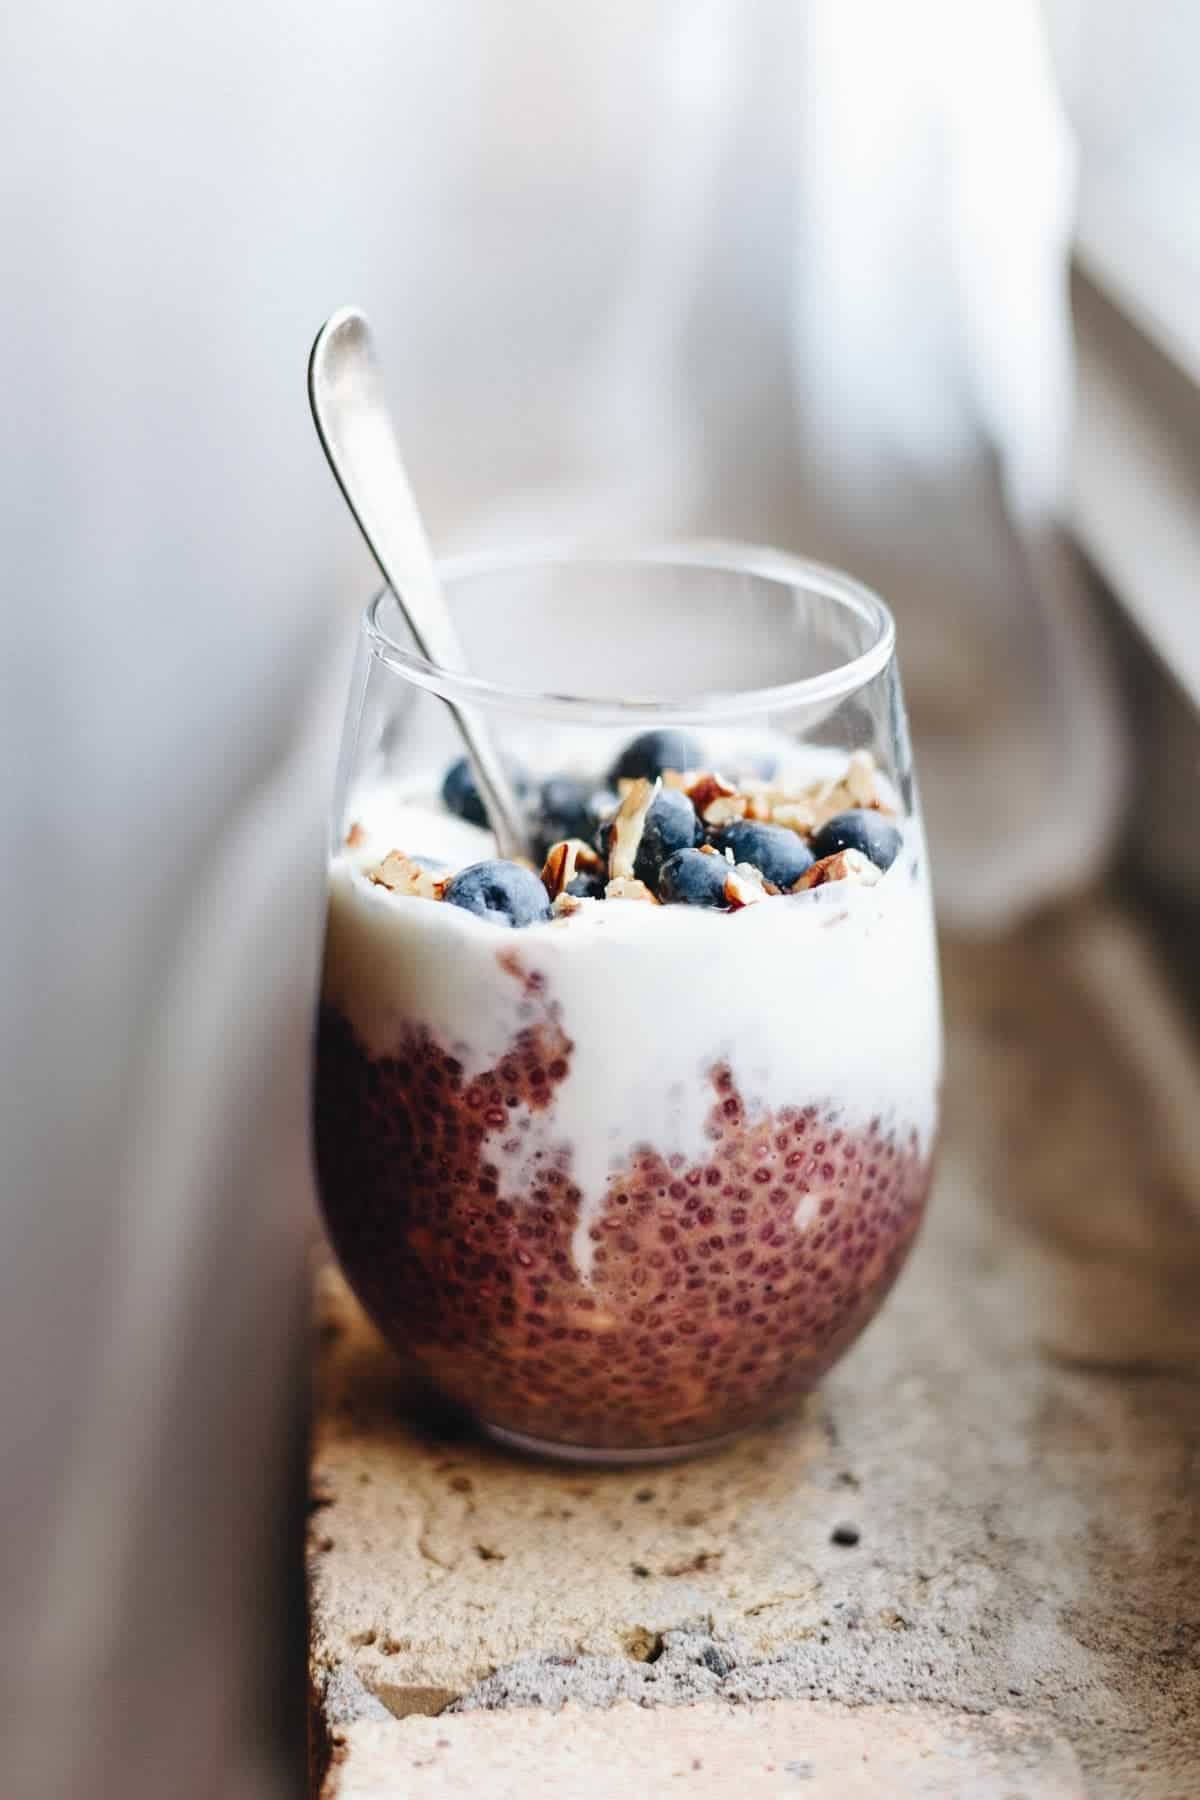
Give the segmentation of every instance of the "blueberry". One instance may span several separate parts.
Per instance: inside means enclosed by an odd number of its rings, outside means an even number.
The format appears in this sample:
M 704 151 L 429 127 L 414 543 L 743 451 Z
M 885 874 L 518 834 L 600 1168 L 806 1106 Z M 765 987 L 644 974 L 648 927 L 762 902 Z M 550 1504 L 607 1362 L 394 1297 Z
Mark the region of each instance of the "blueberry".
M 501 860 L 488 860 L 464 867 L 454 875 L 445 888 L 444 899 L 498 925 L 517 929 L 552 917 L 550 903 L 540 877 L 531 870 L 512 862 Z
M 446 772 L 442 787 L 442 799 L 448 811 L 476 825 L 486 826 L 488 822 L 485 806 L 468 759 L 464 756 L 455 761 Z M 512 757 L 504 757 L 504 764 L 518 798 L 522 798 L 528 793 L 529 779 L 523 768 Z
M 682 730 L 658 729 L 642 733 L 625 747 L 610 771 L 609 780 L 614 787 L 619 780 L 643 777 L 653 780 L 668 768 L 679 772 L 700 768 L 702 759 L 701 747 L 694 737 Z
M 663 902 L 728 909 L 724 883 L 731 870 L 724 856 L 686 847 L 664 861 L 659 874 L 659 896 Z
M 573 877 L 566 887 L 566 893 L 576 898 L 603 899 L 605 894 L 606 882 L 604 874 L 585 874 L 581 873 Z
M 618 809 L 620 802 L 618 795 L 608 789 L 601 789 L 592 794 L 590 803 L 598 822 L 591 841 L 601 856 L 608 857 L 610 830 L 613 817 Z
M 539 855 L 543 858 L 551 845 L 564 839 L 580 839 L 590 844 L 593 840 L 601 814 L 599 799 L 590 786 L 569 775 L 549 777 L 541 786 L 537 815 L 534 822 Z M 612 796 L 613 810 L 617 804 L 616 797 Z
M 734 765 L 735 773 L 738 778 L 748 777 L 770 782 L 779 772 L 779 757 L 769 750 L 749 753 L 736 759 Z
M 666 860 L 680 850 L 693 848 L 702 841 L 703 829 L 690 799 L 679 789 L 664 788 L 657 795 L 647 814 L 641 839 L 634 863 L 635 877 L 653 889 L 657 885 L 660 869 Z
M 719 851 L 730 850 L 736 863 L 748 863 L 757 868 L 766 880 L 786 892 L 813 863 L 814 856 L 801 838 L 794 832 L 783 827 L 750 821 L 738 821 L 715 833 L 713 841 Z
M 877 811 L 866 809 L 855 809 L 838 814 L 826 822 L 813 836 L 810 843 L 814 857 L 820 859 L 845 849 L 858 850 L 880 869 L 885 870 L 891 866 L 901 847 L 901 834 L 896 825 Z

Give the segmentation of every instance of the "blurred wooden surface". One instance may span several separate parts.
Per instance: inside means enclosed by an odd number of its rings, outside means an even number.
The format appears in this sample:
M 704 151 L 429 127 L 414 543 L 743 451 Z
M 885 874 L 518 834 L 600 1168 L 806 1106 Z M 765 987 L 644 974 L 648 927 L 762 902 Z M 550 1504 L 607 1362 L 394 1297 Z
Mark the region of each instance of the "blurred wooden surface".
M 1200 1785 L 1200 1089 L 1194 1044 L 1139 930 L 1113 908 L 1086 904 L 1002 944 L 945 947 L 949 1039 L 945 1137 L 932 1216 L 886 1312 L 804 1413 L 709 1460 L 664 1470 L 575 1472 L 522 1463 L 413 1419 L 405 1373 L 377 1341 L 332 1270 L 321 1275 L 311 1568 L 311 1659 L 316 1776 L 328 1796 L 459 1791 L 434 1785 L 391 1788 L 423 1728 L 406 1716 L 461 1709 L 808 1700 L 872 1711 L 857 1722 L 886 1754 L 891 1703 L 927 1709 L 932 1744 L 958 1743 L 963 1789 L 935 1785 L 935 1757 L 894 1776 L 889 1793 L 1061 1794 L 1076 1756 L 1089 1794 L 1119 1800 L 1192 1800 Z M 1015 1713 L 1046 1751 L 1015 1786 L 970 1785 L 971 1721 Z M 805 1776 L 806 1794 L 841 1793 L 834 1749 Z M 484 1723 L 441 1717 L 451 1759 L 463 1733 Z

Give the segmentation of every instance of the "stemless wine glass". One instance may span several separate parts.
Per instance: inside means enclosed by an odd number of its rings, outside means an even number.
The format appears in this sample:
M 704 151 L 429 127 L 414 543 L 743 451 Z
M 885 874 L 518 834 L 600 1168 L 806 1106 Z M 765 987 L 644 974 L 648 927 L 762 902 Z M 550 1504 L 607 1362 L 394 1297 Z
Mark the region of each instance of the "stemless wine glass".
M 321 1199 L 334 1247 L 352 1287 L 381 1331 L 496 1439 L 579 1460 L 647 1461 L 693 1453 L 770 1416 L 810 1388 L 872 1318 L 900 1269 L 923 1216 L 936 1129 L 941 1055 L 939 994 L 926 857 L 888 609 L 846 575 L 771 551 L 708 543 L 606 553 L 574 548 L 458 559 L 443 571 L 470 676 L 435 668 L 416 654 L 388 591 L 366 610 L 347 720 L 331 844 L 330 903 L 316 1060 L 315 1135 Z M 572 842 L 546 866 L 546 890 L 510 864 L 445 881 L 495 855 L 445 701 L 485 714 L 525 798 L 539 858 L 555 838 Z

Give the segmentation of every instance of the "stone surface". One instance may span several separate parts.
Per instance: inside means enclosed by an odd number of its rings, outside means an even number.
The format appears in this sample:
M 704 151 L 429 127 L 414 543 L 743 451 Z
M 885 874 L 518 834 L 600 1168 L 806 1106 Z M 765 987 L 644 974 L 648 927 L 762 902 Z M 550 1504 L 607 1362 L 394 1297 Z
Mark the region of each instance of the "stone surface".
M 803 1697 L 848 1704 L 914 1703 L 986 1715 L 1007 1708 L 1047 1715 L 1077 1750 L 1093 1794 L 1124 1800 L 1184 1800 L 1200 1790 L 1200 1302 L 1200 1091 L 1192 1049 L 1136 933 L 1115 913 L 1083 908 L 1003 945 L 949 948 L 946 960 L 949 1049 L 946 1140 L 929 1225 L 885 1312 L 804 1413 L 705 1461 L 664 1468 L 608 1471 L 532 1466 L 459 1435 L 429 1410 L 328 1270 L 321 1276 L 319 1387 L 312 1528 L 312 1660 L 318 1746 L 336 1725 L 355 1747 L 398 1729 L 377 1715 L 586 1704 L 748 1702 Z
M 615 1794 L 679 1793 L 695 1800 L 777 1800 L 792 1794 L 801 1800 L 1003 1800 L 1084 1800 L 1085 1791 L 1074 1753 L 1043 1721 L 1000 1712 L 986 1719 L 932 1708 L 877 1706 L 850 1708 L 819 1702 L 766 1702 L 735 1709 L 710 1702 L 665 1716 L 623 1704 L 611 1715 L 571 1706 L 558 1713 L 512 1712 L 500 1718 L 471 1717 L 352 1727 L 326 1784 L 328 1800 L 551 1800 L 611 1800 Z

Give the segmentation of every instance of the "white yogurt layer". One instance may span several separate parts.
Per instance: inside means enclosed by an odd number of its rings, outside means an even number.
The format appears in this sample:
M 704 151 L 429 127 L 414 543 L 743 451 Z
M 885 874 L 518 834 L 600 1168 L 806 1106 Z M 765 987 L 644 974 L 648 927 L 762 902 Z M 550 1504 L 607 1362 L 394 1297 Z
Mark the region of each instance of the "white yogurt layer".
M 570 1145 L 574 1178 L 586 1197 L 573 1247 L 581 1273 L 590 1267 L 590 1228 L 603 1205 L 608 1176 L 641 1144 L 698 1161 L 709 1147 L 703 1130 L 715 1097 L 707 1073 L 726 1063 L 751 1117 L 760 1110 L 829 1102 L 849 1129 L 878 1117 L 915 1130 L 926 1148 L 934 1131 L 941 1052 L 939 989 L 923 843 L 915 821 L 908 821 L 902 855 L 876 887 L 836 883 L 796 896 L 776 897 L 734 913 L 630 901 L 587 901 L 569 917 L 511 932 L 446 903 L 393 894 L 365 874 L 392 847 L 459 865 L 492 854 L 490 834 L 395 792 L 355 806 L 367 840 L 333 860 L 323 997 L 347 1019 L 370 1054 L 388 1054 L 412 1026 L 424 1026 L 471 1076 L 495 1066 L 529 1018 L 519 1014 L 527 992 L 498 959 L 516 953 L 523 968 L 540 973 L 562 1029 L 573 1044 L 567 1076 L 521 1135 L 520 1152 L 505 1153 L 500 1129 L 488 1141 L 485 1155 L 499 1167 L 502 1197 L 519 1200 L 528 1192 L 535 1164 Z

